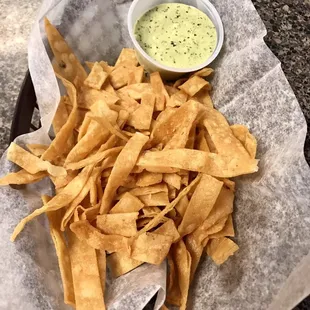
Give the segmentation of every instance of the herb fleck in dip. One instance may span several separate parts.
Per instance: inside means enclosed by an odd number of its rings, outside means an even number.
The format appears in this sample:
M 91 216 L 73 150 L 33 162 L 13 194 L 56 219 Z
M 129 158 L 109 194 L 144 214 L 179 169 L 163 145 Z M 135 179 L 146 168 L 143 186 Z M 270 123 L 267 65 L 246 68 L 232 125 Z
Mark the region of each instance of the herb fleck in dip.
M 177 3 L 168 3 L 156 6 L 144 14 L 137 22 L 134 30 L 136 39 L 147 54 L 159 62 L 165 65 L 178 68 L 189 68 L 200 64 L 207 60 L 212 54 L 216 46 L 217 38 L 216 28 L 208 16 L 201 11 L 191 6 Z

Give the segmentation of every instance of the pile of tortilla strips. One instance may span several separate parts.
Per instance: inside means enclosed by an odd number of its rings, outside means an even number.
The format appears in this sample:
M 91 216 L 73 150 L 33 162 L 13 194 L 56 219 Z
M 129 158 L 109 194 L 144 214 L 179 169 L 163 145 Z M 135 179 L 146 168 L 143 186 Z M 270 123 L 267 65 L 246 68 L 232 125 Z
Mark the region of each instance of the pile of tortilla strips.
M 105 309 L 104 299 L 106 266 L 110 269 L 114 277 L 119 277 L 145 263 L 160 265 L 167 257 L 168 265 L 166 302 L 162 309 L 171 304 L 186 309 L 189 287 L 203 251 L 217 264 L 221 264 L 239 248 L 229 237 L 235 237 L 232 217 L 235 183 L 228 178 L 257 172 L 256 141 L 243 124 L 230 126 L 223 115 L 214 108 L 210 97 L 211 85 L 205 78 L 213 73 L 213 69 L 205 68 L 185 78 L 164 84 L 158 72 L 147 75 L 138 62 L 134 50 L 124 47 L 113 67 L 104 62 L 86 63 L 90 73 L 86 71 L 56 28 L 46 18 L 45 23 L 47 37 L 54 56 L 53 66 L 57 76 L 65 87 L 67 94 L 62 96 L 53 121 L 54 138 L 50 145 L 29 144 L 22 147 L 12 142 L 7 153 L 7 158 L 21 168 L 19 172 L 9 174 L 0 179 L 0 185 L 35 183 L 46 177 L 50 178 L 56 188 L 54 197 L 42 196 L 42 206 L 20 221 L 12 236 L 12 242 L 23 229 L 27 222 L 46 212 L 50 226 L 50 232 L 56 248 L 63 285 L 65 303 L 80 309 Z

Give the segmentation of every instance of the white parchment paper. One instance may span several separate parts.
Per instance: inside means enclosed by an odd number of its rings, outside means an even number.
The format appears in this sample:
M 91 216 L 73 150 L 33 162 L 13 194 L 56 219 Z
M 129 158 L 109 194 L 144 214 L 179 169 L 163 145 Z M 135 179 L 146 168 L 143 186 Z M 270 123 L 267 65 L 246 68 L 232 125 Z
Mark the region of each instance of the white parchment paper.
M 206 257 L 200 264 L 190 296 L 189 309 L 290 309 L 310 292 L 310 281 L 306 281 L 309 272 L 310 226 L 310 170 L 304 159 L 303 148 L 306 132 L 306 123 L 295 97 L 281 69 L 280 63 L 263 42 L 266 31 L 263 24 L 250 0 L 212 0 L 219 12 L 225 28 L 225 43 L 219 58 L 211 65 L 217 70 L 212 83 L 214 87 L 213 99 L 216 106 L 233 123 L 241 123 L 247 125 L 257 138 L 259 147 L 260 169 L 257 174 L 239 178 L 235 207 L 235 223 L 240 250 L 222 266 L 217 267 Z M 126 17 L 131 1 L 121 0 L 44 0 L 29 41 L 29 66 L 40 109 L 42 126 L 39 131 L 17 138 L 17 143 L 49 143 L 48 131 L 59 100 L 59 90 L 50 62 L 50 50 L 46 43 L 42 20 L 45 15 L 57 26 L 82 61 L 108 60 L 113 64 L 122 47 L 131 45 L 127 32 Z M 37 184 L 16 189 L 10 187 L 0 188 L 1 211 L 0 216 L 0 309 L 29 310 L 68 309 L 63 303 L 62 290 L 55 252 L 49 236 L 45 216 L 40 217 L 28 224 L 16 242 L 10 243 L 9 238 L 16 224 L 32 210 L 41 206 L 40 195 L 51 191 L 50 181 L 45 180 Z M 165 297 L 166 276 L 166 263 L 159 266 L 145 265 L 116 280 L 109 279 L 106 300 L 108 309 L 142 309 L 158 291 L 155 309 L 158 309 Z M 6 161 L 5 153 L 1 159 L 0 174 L 3 175 L 16 168 Z

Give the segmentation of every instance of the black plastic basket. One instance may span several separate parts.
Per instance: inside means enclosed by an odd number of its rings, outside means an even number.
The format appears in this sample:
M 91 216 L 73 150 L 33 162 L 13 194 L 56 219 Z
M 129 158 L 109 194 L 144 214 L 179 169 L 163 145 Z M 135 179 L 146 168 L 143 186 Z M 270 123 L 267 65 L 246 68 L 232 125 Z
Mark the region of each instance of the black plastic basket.
M 20 92 L 17 101 L 12 122 L 10 136 L 10 142 L 12 142 L 17 136 L 34 131 L 41 127 L 40 121 L 34 119 L 34 115 L 38 115 L 39 112 L 35 93 L 34 88 L 31 77 L 29 71 L 27 71 L 26 75 L 22 84 Z

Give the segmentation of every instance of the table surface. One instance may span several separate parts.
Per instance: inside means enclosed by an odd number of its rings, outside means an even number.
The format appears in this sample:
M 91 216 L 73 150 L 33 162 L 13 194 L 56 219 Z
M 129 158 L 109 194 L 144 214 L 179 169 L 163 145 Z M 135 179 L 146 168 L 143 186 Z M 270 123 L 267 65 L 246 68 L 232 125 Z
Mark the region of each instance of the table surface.
M 310 52 L 310 0 L 281 0 L 277 1 L 263 0 L 253 0 L 254 4 L 266 26 L 268 33 L 265 39 L 267 44 L 282 63 L 282 67 L 293 89 L 303 111 L 308 124 L 310 124 Z M 37 0 L 1 0 L 0 7 L 0 121 L 0 155 L 8 145 L 9 139 L 10 128 L 16 101 L 27 67 L 27 41 L 35 15 L 41 1 Z M 308 129 L 308 134 L 305 146 L 305 157 L 310 164 L 310 133 Z M 310 297 L 299 305 L 295 310 L 310 309 Z

